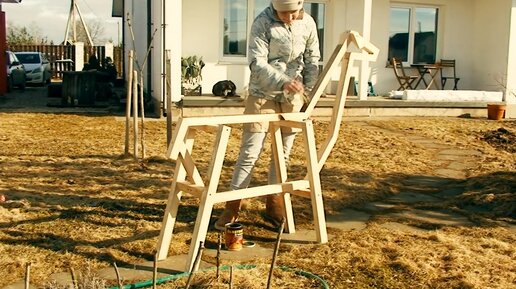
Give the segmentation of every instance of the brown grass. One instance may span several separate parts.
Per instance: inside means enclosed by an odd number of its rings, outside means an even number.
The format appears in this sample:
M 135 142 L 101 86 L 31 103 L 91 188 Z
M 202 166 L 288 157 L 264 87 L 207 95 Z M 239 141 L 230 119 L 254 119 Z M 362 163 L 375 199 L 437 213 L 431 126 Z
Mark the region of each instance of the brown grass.
M 515 226 L 516 159 L 514 140 L 506 133 L 493 136 L 500 127 L 511 133 L 516 132 L 516 121 L 499 122 L 480 119 L 442 118 L 345 119 L 337 144 L 321 173 L 326 214 L 334 214 L 345 208 L 359 208 L 368 202 L 381 200 L 405 190 L 404 180 L 413 176 L 434 177 L 436 167 L 435 150 L 427 149 L 411 141 L 408 136 L 422 136 L 449 147 L 482 152 L 474 161 L 465 180 L 451 179 L 452 186 L 459 189 L 461 193 L 445 202 L 427 206 L 451 208 L 466 217 L 476 225 L 468 227 L 441 226 L 428 231 L 396 231 L 380 226 L 384 220 L 379 216 L 369 223 L 366 229 L 359 231 L 329 230 L 334 238 L 324 245 L 282 245 L 278 264 L 314 273 L 326 279 L 332 288 L 516 288 L 516 238 L 507 225 Z M 120 266 L 152 260 L 175 164 L 164 157 L 166 149 L 166 123 L 162 121 L 146 121 L 146 142 L 147 158 L 139 163 L 124 157 L 124 121 L 110 116 L 22 113 L 0 113 L 0 193 L 6 196 L 7 202 L 0 204 L 0 288 L 24 278 L 25 263 L 32 262 L 32 282 L 40 286 L 50 281 L 48 277 L 54 273 L 87 267 L 93 270 L 108 267 L 115 261 Z M 197 211 L 197 199 L 187 197 L 182 204 L 169 255 L 186 254 Z M 252 201 L 241 218 L 246 226 L 246 234 L 268 246 L 273 246 L 275 233 L 259 214 L 264 204 L 257 199 Z M 222 176 L 221 189 L 227 188 L 238 150 L 240 130 L 235 126 Z M 207 134 L 197 138 L 194 155 L 202 171 L 207 169 L 213 135 Z M 293 204 L 298 228 L 312 229 L 310 206 L 303 199 L 293 198 Z M 290 175 L 297 178 L 305 173 L 301 151 L 297 145 L 292 157 Z M 265 154 L 256 169 L 253 184 L 266 183 L 267 163 Z M 315 122 L 317 132 L 325 131 L 327 122 Z M 215 243 L 216 235 L 211 231 L 207 241 Z M 213 215 L 219 215 L 222 207 L 218 205 Z M 255 260 L 266 265 L 270 260 Z M 324 138 L 324 134 L 318 134 L 318 142 Z

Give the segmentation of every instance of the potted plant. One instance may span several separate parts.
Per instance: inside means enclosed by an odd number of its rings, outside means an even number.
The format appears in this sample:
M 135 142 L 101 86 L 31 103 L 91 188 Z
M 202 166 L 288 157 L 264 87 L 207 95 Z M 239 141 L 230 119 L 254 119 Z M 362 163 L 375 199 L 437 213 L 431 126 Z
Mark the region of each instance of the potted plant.
M 202 69 L 205 65 L 202 59 L 202 57 L 195 56 L 182 57 L 181 60 L 182 92 L 183 95 L 202 95 L 202 88 L 201 84 L 202 76 Z

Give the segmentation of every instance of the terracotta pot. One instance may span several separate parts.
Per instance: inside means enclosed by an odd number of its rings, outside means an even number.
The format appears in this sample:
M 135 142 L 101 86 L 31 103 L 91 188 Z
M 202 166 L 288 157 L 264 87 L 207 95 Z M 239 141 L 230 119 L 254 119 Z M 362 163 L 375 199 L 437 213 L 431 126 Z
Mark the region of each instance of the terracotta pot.
M 488 115 L 488 119 L 493 120 L 499 120 L 503 119 L 505 114 L 506 106 L 505 104 L 489 104 L 487 105 Z

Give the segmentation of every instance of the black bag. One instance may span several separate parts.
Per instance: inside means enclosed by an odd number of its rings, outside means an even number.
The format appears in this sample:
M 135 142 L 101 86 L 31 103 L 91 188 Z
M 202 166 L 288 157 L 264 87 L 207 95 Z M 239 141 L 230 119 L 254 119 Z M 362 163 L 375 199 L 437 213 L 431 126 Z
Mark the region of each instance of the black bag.
M 218 96 L 228 97 L 232 97 L 237 96 L 236 93 L 236 85 L 230 80 L 223 80 L 218 82 L 213 86 L 212 91 L 213 95 Z

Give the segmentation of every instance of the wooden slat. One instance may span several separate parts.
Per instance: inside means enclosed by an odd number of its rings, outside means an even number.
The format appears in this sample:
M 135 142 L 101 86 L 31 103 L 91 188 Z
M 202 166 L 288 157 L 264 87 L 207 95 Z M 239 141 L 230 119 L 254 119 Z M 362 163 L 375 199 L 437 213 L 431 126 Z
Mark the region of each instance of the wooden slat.
M 267 185 L 262 186 L 236 190 L 223 192 L 218 192 L 212 196 L 214 203 L 218 203 L 241 199 L 244 198 L 251 198 L 264 196 L 274 194 L 286 192 L 290 192 L 301 189 L 305 189 L 310 187 L 308 180 L 296 180 L 292 181 L 288 181 L 284 183 Z
M 196 185 L 190 182 L 186 181 L 178 181 L 177 184 L 177 190 L 187 193 L 195 197 L 200 198 L 201 198 L 203 191 L 204 193 L 205 188 L 204 186 Z

